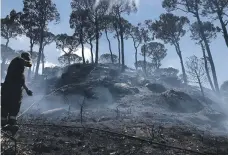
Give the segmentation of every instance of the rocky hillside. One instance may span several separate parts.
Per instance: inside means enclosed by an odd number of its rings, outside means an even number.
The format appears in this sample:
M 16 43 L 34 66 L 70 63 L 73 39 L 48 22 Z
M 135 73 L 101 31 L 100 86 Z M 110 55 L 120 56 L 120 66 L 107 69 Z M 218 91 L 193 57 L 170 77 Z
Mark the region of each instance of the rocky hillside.
M 61 77 L 49 79 L 46 83 L 48 86 L 44 96 L 37 95 L 33 98 L 41 99 L 34 106 L 20 118 L 21 128 L 19 140 L 22 144 L 18 144 L 18 153 L 31 154 L 55 154 L 61 152 L 69 154 L 200 154 L 205 153 L 218 154 L 228 154 L 228 120 L 225 108 L 221 101 L 208 90 L 205 90 L 207 97 L 202 97 L 197 87 L 184 85 L 174 73 L 167 73 L 166 69 L 159 73 L 144 78 L 140 72 L 127 68 L 125 73 L 120 73 L 117 65 L 100 65 L 96 66 L 75 64 L 65 69 Z M 32 99 L 24 98 L 21 112 L 27 109 L 31 104 Z

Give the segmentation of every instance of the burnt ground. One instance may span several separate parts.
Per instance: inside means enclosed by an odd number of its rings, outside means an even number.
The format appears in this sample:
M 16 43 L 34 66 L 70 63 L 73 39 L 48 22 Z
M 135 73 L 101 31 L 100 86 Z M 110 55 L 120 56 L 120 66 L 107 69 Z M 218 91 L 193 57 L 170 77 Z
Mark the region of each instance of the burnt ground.
M 112 125 L 120 124 L 114 128 L 110 128 L 101 124 L 87 123 L 82 128 L 81 124 L 62 122 L 57 125 L 52 124 L 35 122 L 35 121 L 25 124 L 26 123 L 21 124 L 18 132 L 19 136 L 16 140 L 16 152 L 14 142 L 2 134 L 1 146 L 2 150 L 2 154 L 24 154 L 61 155 L 65 154 L 74 155 L 82 155 L 80 154 L 88 155 L 103 154 L 107 155 L 112 154 L 118 155 L 119 154 L 125 155 L 127 154 L 138 155 L 157 154 L 155 155 L 166 154 L 228 154 L 228 137 L 214 136 L 209 133 L 186 127 L 182 125 L 178 126 L 171 125 L 161 126 L 151 125 L 143 123 L 136 123 L 122 120 L 121 122 L 113 121 L 108 121 L 114 124 Z
M 213 128 L 222 129 L 218 126 L 225 125 L 221 120 L 209 119 L 208 116 L 218 116 L 207 106 L 200 111 L 188 112 L 172 112 L 168 107 L 168 102 L 163 100 L 161 94 L 151 92 L 145 87 L 138 87 L 139 93 L 131 95 L 121 95 L 117 101 L 112 102 L 112 94 L 105 90 L 100 90 L 100 101 L 82 102 L 74 99 L 67 100 L 63 102 L 59 95 L 51 97 L 45 100 L 37 100 L 35 107 L 23 114 L 19 121 L 20 126 L 19 135 L 15 141 L 1 134 L 1 150 L 2 154 L 23 154 L 62 155 L 60 154 L 78 155 L 97 154 L 116 155 L 120 154 L 125 155 L 129 154 L 136 155 L 178 154 L 228 154 L 228 138 L 227 134 L 214 133 Z M 60 119 L 54 119 L 54 116 L 61 117 L 61 114 L 70 114 L 72 104 L 77 105 L 77 111 L 73 112 L 73 116 Z M 24 102 L 24 109 L 30 108 L 33 99 L 28 99 L 32 101 Z M 37 115 L 41 115 L 45 111 L 46 119 L 37 119 Z M 47 111 L 55 108 L 65 108 L 46 113 Z M 131 90 L 136 88 L 124 88 L 125 84 L 121 91 Z M 32 114 L 36 118 L 27 118 L 26 115 Z M 188 109 L 191 108 L 191 103 L 187 103 Z M 83 115 L 83 126 L 80 124 Z M 171 98 L 171 103 L 176 103 Z M 62 104 L 67 102 L 69 106 Z M 42 108 L 41 113 L 37 110 Z M 94 108 L 100 110 L 95 112 Z M 75 77 L 71 77 L 75 82 Z M 120 92 L 118 87 L 116 92 Z M 227 128 L 223 131 L 227 132 Z
M 228 138 L 227 134 L 216 134 L 207 127 L 208 131 L 200 129 L 200 125 L 206 124 L 207 120 L 203 120 L 194 126 L 184 118 L 190 116 L 197 117 L 197 114 L 179 113 L 166 113 L 164 109 L 159 113 L 161 106 L 156 104 L 155 97 L 148 93 L 147 97 L 146 93 L 141 95 L 122 98 L 113 108 L 119 106 L 117 110 L 101 109 L 97 111 L 84 108 L 82 119 L 80 111 L 70 113 L 67 111 L 59 110 L 51 112 L 43 116 L 36 116 L 35 113 L 40 114 L 36 107 L 29 113 L 23 115 L 19 120 L 20 128 L 18 132 L 19 136 L 16 140 L 16 147 L 13 141 L 2 135 L 1 142 L 2 154 L 20 154 L 59 155 L 63 154 L 74 155 L 103 155 L 107 155 L 111 154 L 116 155 L 120 154 L 125 155 L 140 155 L 191 154 L 228 154 Z M 142 109 L 132 107 L 128 107 L 129 103 Z M 196 121 L 200 121 L 200 118 L 192 118 Z M 208 127 L 216 128 L 215 124 Z M 143 106 L 146 104 L 151 104 L 148 106 Z M 138 110 L 135 115 L 134 110 Z M 172 121 L 177 118 L 179 120 Z M 56 113 L 57 118 L 54 117 Z

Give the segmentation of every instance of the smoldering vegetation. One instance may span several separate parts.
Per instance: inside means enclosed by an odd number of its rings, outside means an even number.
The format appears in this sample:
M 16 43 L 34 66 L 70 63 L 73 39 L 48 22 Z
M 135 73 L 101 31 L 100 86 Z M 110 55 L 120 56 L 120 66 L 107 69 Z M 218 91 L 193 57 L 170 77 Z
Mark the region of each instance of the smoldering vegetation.
M 175 84 L 172 78 L 165 78 L 158 75 L 151 75 L 145 78 L 137 70 L 127 69 L 125 73 L 120 73 L 119 69 L 113 65 L 107 64 L 101 64 L 97 66 L 74 64 L 65 70 L 60 77 L 53 77 L 49 79 L 40 81 L 39 88 L 33 86 L 34 94 L 34 98 L 24 96 L 23 103 L 19 117 L 20 128 L 19 137 L 20 142 L 17 148 L 18 152 L 22 154 L 56 154 L 60 152 L 64 154 L 102 154 L 181 154 L 198 152 L 201 153 L 226 154 L 228 149 L 227 133 L 228 127 L 227 109 L 223 101 L 215 95 L 210 90 L 205 88 L 205 94 L 208 96 L 202 97 L 198 88 L 190 85 L 186 86 L 177 78 Z M 171 148 L 167 145 L 173 145 Z
M 139 0 L 70 0 L 71 12 L 67 15 L 60 12 L 65 10 L 57 7 L 61 3 L 49 0 L 36 1 L 32 0 L 23 0 L 23 9 L 17 11 L 13 9 L 5 17 L 1 18 L 1 35 L 4 42 L 1 46 L 1 79 L 5 77 L 10 60 L 24 52 L 30 52 L 33 66 L 26 75 L 30 81 L 29 88 L 35 92 L 33 98 L 24 95 L 22 107 L 18 119 L 20 129 L 17 136 L 10 137 L 3 133 L 1 140 L 1 151 L 5 154 L 154 154 L 228 154 L 228 139 L 227 135 L 228 127 L 228 80 L 220 86 L 219 81 L 226 74 L 217 69 L 226 66 L 222 60 L 225 58 L 228 44 L 227 21 L 227 12 L 228 3 L 218 0 L 209 1 L 205 0 L 190 1 L 184 0 L 167 0 L 146 2 L 140 3 L 151 8 L 147 14 L 161 14 L 155 18 L 128 18 L 132 14 L 145 9 L 139 8 Z M 174 52 L 180 63 L 181 71 L 173 68 L 162 68 L 166 57 Z M 45 68 L 49 62 L 47 55 L 51 55 L 57 50 L 62 53 L 57 59 L 61 67 Z M 27 37 L 29 46 L 19 50 L 10 43 L 17 38 L 23 39 Z M 61 33 L 54 31 L 50 24 L 58 24 L 62 22 Z M 128 68 L 125 63 L 134 63 L 135 70 Z M 51 43 L 55 44 L 56 49 L 52 49 L 47 53 L 48 47 Z M 217 51 L 221 52 L 216 59 L 213 57 Z M 87 52 L 88 47 L 91 58 L 86 58 Z M 189 56 L 191 51 L 198 55 Z M 214 42 L 218 36 L 220 36 L 219 42 Z M 195 47 L 190 45 L 190 40 L 194 43 Z M 42 68 L 41 75 L 39 75 L 39 68 Z M 158 9 L 159 4 L 163 9 Z M 62 15 L 67 20 L 62 20 Z M 81 56 L 76 52 L 81 51 Z M 171 64 L 175 60 L 169 60 Z M 189 52 L 188 47 L 192 47 Z M 219 62 L 215 62 L 219 58 Z

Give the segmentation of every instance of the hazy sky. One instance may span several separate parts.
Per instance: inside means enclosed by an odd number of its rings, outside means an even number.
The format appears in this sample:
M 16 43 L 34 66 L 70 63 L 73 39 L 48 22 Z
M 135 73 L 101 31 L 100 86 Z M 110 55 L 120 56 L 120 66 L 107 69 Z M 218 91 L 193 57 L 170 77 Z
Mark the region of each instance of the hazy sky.
M 225 45 L 225 41 L 220 33 L 217 38 L 210 45 L 216 68 L 219 82 L 221 84 L 223 81 L 228 80 L 228 50 Z M 138 6 L 138 12 L 125 17 L 132 23 L 136 24 L 143 21 L 147 19 L 158 19 L 159 15 L 165 11 L 161 6 L 162 0 L 137 0 Z M 52 0 L 56 3 L 61 19 L 60 24 L 56 25 L 52 24 L 49 25 L 50 31 L 55 34 L 64 33 L 71 35 L 73 31 L 69 26 L 69 16 L 71 12 L 70 4 L 71 0 Z M 195 44 L 190 38 L 190 32 L 188 32 L 185 37 L 182 38 L 180 45 L 183 55 L 184 61 L 188 57 L 192 55 L 202 56 L 202 54 L 200 46 Z M 23 0 L 1 0 L 1 17 L 5 17 L 13 8 L 17 11 L 21 11 L 23 7 Z M 168 56 L 162 61 L 163 67 L 171 66 L 180 69 L 180 62 L 174 47 L 169 45 L 166 45 Z M 48 61 L 47 66 L 58 63 L 57 59 L 60 55 L 61 52 L 55 48 L 55 43 L 45 47 L 45 54 Z M 9 46 L 16 50 L 29 50 L 29 39 L 23 36 L 15 40 L 10 40 Z M 125 57 L 126 55 L 125 61 L 127 65 L 133 67 L 134 59 L 134 52 L 133 43 L 130 39 L 125 42 Z M 103 36 L 100 41 L 100 54 L 109 53 L 107 40 Z M 191 22 L 195 22 L 195 18 L 190 15 L 180 12 L 174 12 L 174 14 L 188 16 Z M 115 39 L 112 39 L 112 48 L 115 54 L 118 54 L 117 49 L 117 43 Z M 89 58 L 90 54 L 88 47 L 86 50 L 86 57 Z M 216 25 L 220 26 L 220 22 L 216 21 L 215 22 Z M 4 39 L 0 39 L 2 43 L 5 43 Z M 36 45 L 35 50 L 38 51 L 38 47 Z M 140 55 L 138 59 L 143 59 Z M 77 53 L 80 54 L 80 48 Z M 110 39 L 112 36 L 110 34 Z

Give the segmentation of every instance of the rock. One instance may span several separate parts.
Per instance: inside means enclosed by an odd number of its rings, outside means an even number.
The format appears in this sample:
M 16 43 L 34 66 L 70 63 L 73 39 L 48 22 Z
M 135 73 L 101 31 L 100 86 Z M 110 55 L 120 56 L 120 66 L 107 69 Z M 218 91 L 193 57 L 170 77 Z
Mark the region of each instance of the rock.
M 165 83 L 170 85 L 174 87 L 181 87 L 182 85 L 182 84 L 181 80 L 177 77 L 171 77 L 163 76 L 159 78 L 159 81 L 165 82 Z
M 131 85 L 137 86 L 138 85 L 138 81 L 137 77 L 134 77 L 130 78 L 130 81 Z
M 112 94 L 117 95 L 123 94 L 126 95 L 139 93 L 139 90 L 137 88 L 131 87 L 127 84 L 125 83 L 115 83 L 114 85 L 110 86 L 110 87 L 109 89 Z
M 84 94 L 83 94 L 86 98 L 91 99 L 97 99 L 97 97 L 96 97 L 92 87 L 86 87 L 88 88 L 84 89 Z
M 110 69 L 109 73 L 109 77 L 110 76 L 115 78 L 120 75 L 120 72 L 119 71 L 114 69 Z
M 179 91 L 172 90 L 168 90 L 161 95 L 164 99 L 167 104 L 168 104 L 170 109 L 177 112 L 188 113 L 193 113 L 198 112 L 204 108 L 203 106 L 198 100 L 194 99 L 187 94 L 183 92 Z
M 108 88 L 108 87 L 113 85 L 117 82 L 113 80 L 112 77 L 106 76 L 108 77 L 104 77 L 101 82 L 101 83 L 103 86 Z
M 150 83 L 150 81 L 144 78 L 140 78 L 138 79 L 138 83 L 140 86 L 144 86 L 149 83 Z
M 125 83 L 130 84 L 131 82 L 130 83 L 131 78 L 132 77 L 126 74 L 122 74 L 119 76 L 118 77 L 116 80 L 119 82 L 117 83 Z
M 166 89 L 163 85 L 159 84 L 154 84 L 156 83 L 150 84 L 152 83 L 147 83 L 145 86 L 151 91 L 157 93 L 161 93 L 166 91 Z
M 131 77 L 130 80 L 131 84 L 137 86 L 144 86 L 148 83 L 150 83 L 150 81 L 142 77 L 134 76 L 136 77 Z

